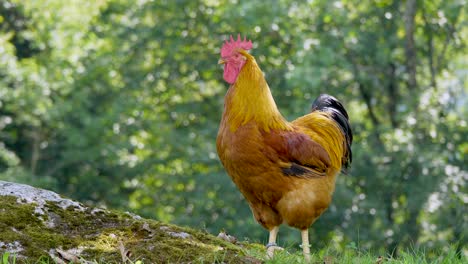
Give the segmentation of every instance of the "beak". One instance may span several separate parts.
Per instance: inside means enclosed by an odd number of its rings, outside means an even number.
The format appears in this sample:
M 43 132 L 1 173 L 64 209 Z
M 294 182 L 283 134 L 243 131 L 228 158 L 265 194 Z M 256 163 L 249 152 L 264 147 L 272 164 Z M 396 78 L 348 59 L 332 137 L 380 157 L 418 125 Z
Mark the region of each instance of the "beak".
M 218 65 L 223 64 L 227 63 L 226 62 L 224 59 L 221 59 L 218 61 Z

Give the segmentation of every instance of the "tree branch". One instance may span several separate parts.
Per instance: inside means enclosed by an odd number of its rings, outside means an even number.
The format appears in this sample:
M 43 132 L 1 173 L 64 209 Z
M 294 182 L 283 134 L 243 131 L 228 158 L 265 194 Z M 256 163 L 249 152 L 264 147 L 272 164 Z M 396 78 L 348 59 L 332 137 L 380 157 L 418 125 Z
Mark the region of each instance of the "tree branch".
M 387 90 L 389 98 L 388 105 L 387 105 L 389 113 L 390 119 L 391 124 L 393 128 L 397 128 L 399 124 L 398 123 L 396 116 L 396 103 L 399 99 L 398 84 L 396 80 L 396 66 L 392 63 L 389 64 L 390 71 L 389 78 L 389 82 L 387 88 Z
M 461 13 L 460 9 L 452 25 L 448 24 L 448 31 L 443 45 L 441 46 L 443 47 L 442 50 L 437 58 L 437 63 L 435 66 L 435 71 L 438 72 L 440 71 L 441 66 L 442 62 L 445 58 L 445 55 L 450 42 L 453 38 L 453 36 L 455 32 L 456 25 L 460 16 L 460 11 Z
M 434 63 L 434 50 L 433 35 L 433 31 L 431 26 L 427 18 L 426 9 L 424 5 L 422 7 L 423 18 L 425 25 L 425 29 L 428 36 L 427 42 L 428 50 L 428 59 L 429 65 L 430 75 L 431 81 L 430 79 L 431 87 L 434 89 L 438 88 L 437 87 L 436 79 L 435 77 L 436 73 L 436 69 Z
M 410 90 L 417 90 L 416 68 L 417 62 L 416 55 L 416 51 L 414 38 L 415 24 L 415 17 L 417 6 L 417 0 L 408 0 L 406 3 L 406 8 L 404 13 L 405 27 L 405 37 L 406 41 L 405 45 L 406 61 L 406 65 L 409 76 L 408 85 Z

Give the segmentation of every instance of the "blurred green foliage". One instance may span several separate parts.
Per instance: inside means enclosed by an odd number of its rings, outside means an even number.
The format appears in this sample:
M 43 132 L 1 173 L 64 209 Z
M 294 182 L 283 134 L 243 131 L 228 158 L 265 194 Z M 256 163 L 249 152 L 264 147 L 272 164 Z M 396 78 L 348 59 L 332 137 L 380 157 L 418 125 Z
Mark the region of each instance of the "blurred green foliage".
M 227 85 L 222 79 L 222 70 L 217 64 L 220 46 L 227 35 L 241 33 L 254 41 L 253 51 L 268 81 L 281 112 L 290 120 L 307 112 L 314 97 L 325 92 L 338 97 L 347 107 L 355 134 L 353 167 L 349 175 L 340 176 L 332 207 L 311 227 L 313 246 L 320 247 L 330 244 L 339 251 L 352 242 L 364 248 L 394 252 L 399 248 L 417 244 L 432 249 L 448 248 L 451 243 L 458 243 L 458 251 L 466 250 L 468 223 L 467 202 L 468 156 L 467 26 L 465 1 L 380 0 L 376 1 L 299 1 L 283 0 L 273 1 L 201 0 L 197 1 L 105 0 L 0 0 L 0 179 L 27 183 L 52 189 L 82 201 L 127 210 L 160 220 L 206 229 L 215 234 L 223 228 L 242 239 L 265 241 L 266 233 L 253 219 L 247 205 L 224 171 L 216 155 L 215 140 Z M 300 240 L 298 232 L 280 232 L 280 243 L 293 243 Z

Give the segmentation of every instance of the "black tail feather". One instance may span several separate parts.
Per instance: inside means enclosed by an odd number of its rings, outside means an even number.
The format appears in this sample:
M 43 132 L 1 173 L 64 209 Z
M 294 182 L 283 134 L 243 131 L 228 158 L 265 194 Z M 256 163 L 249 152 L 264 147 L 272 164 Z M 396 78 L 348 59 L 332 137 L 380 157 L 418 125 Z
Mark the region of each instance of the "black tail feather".
M 342 163 L 344 167 L 343 172 L 347 173 L 345 169 L 349 168 L 352 161 L 352 154 L 351 145 L 353 140 L 353 136 L 349 120 L 348 114 L 344 107 L 335 97 L 326 94 L 322 94 L 312 103 L 312 111 L 321 111 L 325 112 L 330 113 L 332 118 L 337 122 L 342 132 L 346 139 L 346 152 L 343 158 Z

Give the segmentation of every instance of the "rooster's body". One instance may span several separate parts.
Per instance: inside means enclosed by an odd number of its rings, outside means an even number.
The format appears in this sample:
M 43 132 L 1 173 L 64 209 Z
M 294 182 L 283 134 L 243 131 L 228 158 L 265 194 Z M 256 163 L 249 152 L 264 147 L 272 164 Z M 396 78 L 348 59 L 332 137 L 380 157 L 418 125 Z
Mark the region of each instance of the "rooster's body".
M 330 204 L 334 190 L 336 176 L 343 167 L 347 167 L 351 161 L 351 146 L 352 136 L 346 111 L 336 99 L 327 95 L 321 95 L 312 105 L 312 112 L 288 123 L 279 112 L 263 75 L 254 58 L 246 52 L 249 42 L 232 40 L 222 54 L 225 66 L 225 79 L 232 84 L 225 98 L 224 110 L 217 139 L 217 148 L 219 156 L 226 170 L 248 202 L 256 220 L 264 227 L 270 231 L 269 247 L 275 243 L 279 225 L 284 223 L 303 231 L 304 254 L 308 254 L 308 244 L 307 229 L 323 212 Z M 232 47 L 237 48 L 229 52 Z

